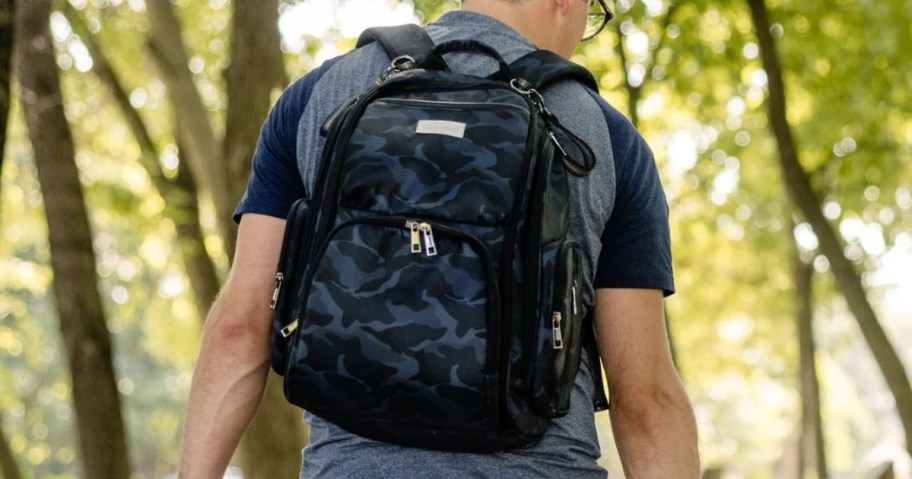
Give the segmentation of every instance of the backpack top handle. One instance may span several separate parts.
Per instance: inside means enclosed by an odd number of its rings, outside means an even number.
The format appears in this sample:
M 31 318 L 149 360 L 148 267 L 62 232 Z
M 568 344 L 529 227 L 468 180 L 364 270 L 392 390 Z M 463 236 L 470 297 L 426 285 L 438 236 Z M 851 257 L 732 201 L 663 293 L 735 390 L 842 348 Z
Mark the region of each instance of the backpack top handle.
M 440 55 L 434 52 L 435 45 L 422 27 L 414 24 L 404 24 L 406 25 L 369 28 L 362 33 L 358 40 L 356 49 L 374 42 L 379 43 L 391 60 L 403 57 L 409 57 L 423 68 L 444 71 L 450 71 L 447 65 Z
M 498 70 L 487 78 L 508 82 L 516 77 L 511 68 L 497 51 L 493 48 L 483 43 L 473 40 L 454 40 L 439 44 L 433 49 L 433 53 L 440 56 L 453 53 L 476 53 L 483 54 L 497 61 L 498 65 Z

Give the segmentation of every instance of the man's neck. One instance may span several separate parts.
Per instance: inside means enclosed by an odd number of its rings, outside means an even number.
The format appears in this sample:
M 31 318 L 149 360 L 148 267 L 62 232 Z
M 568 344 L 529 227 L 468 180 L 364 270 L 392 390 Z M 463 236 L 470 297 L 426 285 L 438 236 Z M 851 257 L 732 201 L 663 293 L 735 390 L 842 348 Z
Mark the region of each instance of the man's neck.
M 495 18 L 512 28 L 538 48 L 553 49 L 551 37 L 547 28 L 542 28 L 537 21 L 541 19 L 544 12 L 537 12 L 537 2 L 520 3 L 513 3 L 505 1 L 479 0 L 464 0 L 461 10 L 482 14 Z

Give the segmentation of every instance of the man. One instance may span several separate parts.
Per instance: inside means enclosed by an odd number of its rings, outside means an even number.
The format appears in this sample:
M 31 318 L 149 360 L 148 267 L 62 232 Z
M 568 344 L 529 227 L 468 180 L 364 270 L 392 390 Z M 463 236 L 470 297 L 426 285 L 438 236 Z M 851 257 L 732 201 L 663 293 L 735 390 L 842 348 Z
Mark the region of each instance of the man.
M 593 315 L 602 360 L 612 395 L 611 420 L 627 478 L 697 478 L 699 473 L 695 423 L 691 407 L 671 361 L 662 311 L 663 295 L 673 291 L 666 205 L 652 155 L 632 126 L 615 110 L 577 84 L 566 81 L 545 91 L 546 103 L 564 125 L 586 140 L 598 156 L 596 169 L 587 177 L 571 181 L 571 232 L 583 246 L 587 304 L 595 304 Z M 283 95 L 264 126 L 246 195 L 235 214 L 240 223 L 236 258 L 230 275 L 205 324 L 202 348 L 193 379 L 184 434 L 180 478 L 220 478 L 257 406 L 266 383 L 272 313 L 269 301 L 287 213 L 293 200 L 312 193 L 323 141 L 318 126 L 342 102 L 367 88 L 390 63 L 380 46 L 373 44 L 328 62 L 295 83 Z M 492 454 L 452 453 L 404 447 L 363 439 L 308 413 L 310 436 L 301 477 L 339 478 L 542 477 L 605 477 L 606 471 L 596 464 L 600 454 L 594 422 L 592 376 L 584 361 L 572 392 L 571 413 L 555 421 L 542 440 L 529 448 Z M 462 11 L 448 13 L 426 29 L 435 42 L 471 38 L 491 46 L 509 62 L 538 47 L 569 57 L 583 38 L 592 9 L 606 7 L 583 0 L 464 0 Z M 485 56 L 458 54 L 445 57 L 452 70 L 486 76 L 495 66 Z M 608 14 L 604 9 L 595 27 L 603 28 Z

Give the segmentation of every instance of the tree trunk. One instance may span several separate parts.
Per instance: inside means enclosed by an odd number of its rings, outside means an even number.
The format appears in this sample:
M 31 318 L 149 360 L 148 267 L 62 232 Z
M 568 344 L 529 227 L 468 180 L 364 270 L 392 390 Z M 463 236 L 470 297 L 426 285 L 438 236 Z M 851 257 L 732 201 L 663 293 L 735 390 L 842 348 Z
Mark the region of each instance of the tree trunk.
M 228 100 L 225 137 L 223 147 L 229 173 L 228 190 L 233 201 L 238 202 L 245 190 L 251 167 L 251 162 L 261 127 L 270 111 L 272 92 L 286 84 L 278 27 L 278 1 L 236 0 L 234 4 L 231 62 L 224 72 Z M 281 377 L 271 373 L 266 394 L 253 420 L 240 445 L 239 458 L 245 477 L 253 479 L 294 476 L 300 468 L 300 452 L 305 444 L 304 431 L 300 410 L 287 403 L 282 388 Z
M 702 479 L 721 479 L 723 470 L 719 467 L 712 467 L 704 469 L 704 470 L 701 476 Z
M 290 405 L 285 398 L 282 383 L 282 378 L 270 371 L 265 395 L 253 420 L 243 438 L 238 453 L 239 464 L 243 471 L 245 479 L 266 479 L 286 477 L 298 477 L 301 465 L 301 450 L 306 444 L 306 429 L 302 421 L 301 410 Z
M 13 48 L 15 0 L 0 0 L 0 177 L 2 177 L 7 126 L 11 102 L 10 87 Z
M 217 224 L 229 258 L 233 257 L 235 246 L 236 228 L 232 220 L 234 205 L 228 187 L 229 172 L 223 160 L 222 153 L 208 113 L 188 67 L 188 57 L 183 41 L 182 31 L 172 6 L 170 0 L 147 0 L 146 5 L 150 26 L 147 36 L 149 49 L 160 72 L 185 135 L 188 163 L 195 183 L 202 186 L 211 196 L 216 212 Z
M 205 246 L 204 234 L 199 222 L 199 210 L 196 184 L 188 168 L 183 164 L 179 168 L 173 184 L 173 191 L 166 196 L 166 214 L 174 222 L 177 234 L 179 247 L 185 271 L 192 287 L 200 321 L 203 322 L 220 289 L 220 285 L 215 266 Z
M 812 188 L 807 174 L 799 162 L 798 151 L 786 114 L 786 97 L 777 50 L 771 32 L 765 0 L 747 0 L 757 35 L 763 64 L 768 80 L 769 97 L 767 102 L 770 127 L 777 142 L 784 183 L 790 198 L 803 214 L 817 236 L 821 250 L 828 259 L 838 286 L 855 318 L 895 400 L 897 410 L 905 434 L 907 450 L 912 451 L 912 388 L 902 362 L 890 342 L 866 296 L 859 274 L 843 253 L 842 245 L 833 228 L 823 215 L 819 199 Z
M 121 406 L 112 363 L 111 343 L 97 286 L 96 265 L 89 223 L 75 161 L 74 146 L 65 115 L 49 22 L 51 0 L 31 0 L 18 5 L 16 17 L 17 39 L 17 68 L 23 105 L 47 216 L 56 307 L 73 384 L 73 396 L 84 477 L 121 479 L 129 476 L 129 465 Z
M 799 342 L 799 363 L 800 389 L 802 409 L 801 416 L 799 463 L 799 477 L 803 479 L 809 474 L 819 479 L 826 479 L 827 473 L 820 409 L 820 397 L 815 355 L 816 350 L 813 334 L 813 296 L 812 292 L 813 268 L 800 259 L 796 249 L 794 256 L 793 254 L 797 329 Z
M 140 162 L 165 204 L 164 215 L 174 223 L 177 234 L 178 248 L 193 291 L 198 312 L 202 321 L 219 289 L 219 282 L 214 265 L 205 248 L 204 237 L 199 221 L 199 212 L 196 186 L 185 164 L 179 167 L 176 179 L 167 178 L 158 159 L 159 153 L 138 111 L 131 105 L 127 94 L 112 66 L 78 12 L 68 2 L 64 2 L 63 12 L 75 31 L 81 38 L 93 59 L 93 71 L 107 88 L 124 117 L 140 148 L 141 153 Z
M 623 43 L 624 35 L 621 21 L 615 21 L 615 32 L 618 38 L 618 42 L 615 47 L 621 62 L 624 83 L 624 87 L 628 94 L 627 113 L 630 120 L 634 127 L 639 128 L 639 116 L 637 107 L 642 97 L 644 86 L 653 76 L 658 64 L 658 55 L 668 37 L 668 30 L 681 2 L 672 2 L 669 6 L 661 20 L 661 27 L 659 37 L 648 64 L 645 69 L 645 73 L 642 82 L 636 86 L 631 83 L 628 66 L 628 55 Z
M 13 454 L 3 428 L 2 417 L 0 417 L 0 476 L 4 479 L 22 479 L 22 475 L 19 468 L 17 460 Z
M 231 39 L 231 61 L 224 73 L 228 98 L 225 136 L 223 145 L 229 173 L 229 189 L 231 199 L 236 202 L 240 200 L 246 188 L 246 183 L 251 171 L 251 161 L 258 140 L 260 129 L 268 114 L 272 104 L 272 92 L 284 87 L 287 82 L 283 63 L 278 26 L 278 2 L 274 0 L 234 0 L 233 33 Z

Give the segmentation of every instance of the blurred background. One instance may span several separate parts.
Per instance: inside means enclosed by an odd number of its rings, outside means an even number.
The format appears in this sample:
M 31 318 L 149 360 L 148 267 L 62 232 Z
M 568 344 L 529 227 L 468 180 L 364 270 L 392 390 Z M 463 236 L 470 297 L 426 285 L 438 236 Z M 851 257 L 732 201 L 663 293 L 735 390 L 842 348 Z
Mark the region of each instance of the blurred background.
M 574 59 L 594 71 L 604 97 L 638 126 L 656 154 L 671 213 L 677 293 L 668 299 L 666 310 L 675 358 L 697 413 L 705 477 L 731 479 L 912 478 L 912 389 L 907 375 L 912 362 L 912 5 L 908 0 L 617 0 L 608 30 L 579 49 Z M 0 129 L 3 146 L 0 203 L 0 470 L 3 478 L 173 478 L 185 403 L 205 311 L 225 276 L 234 246 L 231 213 L 244 188 L 260 124 L 284 87 L 325 60 L 348 51 L 367 26 L 431 21 L 459 4 L 453 1 L 337 0 L 0 0 Z M 296 477 L 303 437 L 300 417 L 273 388 L 234 461 L 232 477 Z M 597 416 L 605 463 L 613 477 L 622 477 L 606 414 Z

